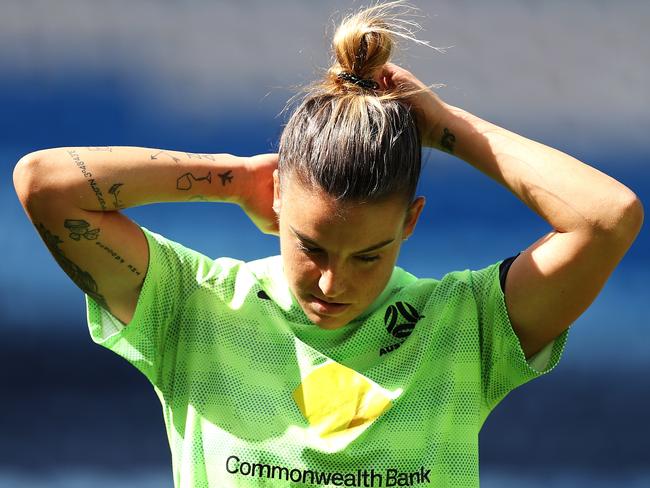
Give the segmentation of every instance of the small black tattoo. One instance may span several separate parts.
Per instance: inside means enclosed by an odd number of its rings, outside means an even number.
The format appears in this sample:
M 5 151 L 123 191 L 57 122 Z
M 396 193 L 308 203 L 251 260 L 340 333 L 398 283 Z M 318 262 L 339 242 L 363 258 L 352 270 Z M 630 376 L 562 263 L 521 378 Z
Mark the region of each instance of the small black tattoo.
M 43 240 L 57 262 L 64 271 L 82 291 L 90 296 L 104 308 L 110 311 L 105 299 L 98 291 L 97 284 L 90 274 L 82 269 L 68 258 L 65 255 L 58 245 L 64 242 L 58 236 L 51 233 L 43 224 L 39 222 L 36 227 Z
M 448 152 L 453 153 L 453 149 L 456 139 L 455 135 L 448 130 L 448 128 L 444 128 L 444 134 L 441 141 L 441 146 L 448 151 Z
M 120 187 L 124 184 L 122 183 L 116 183 L 112 185 L 108 191 L 108 193 L 113 195 L 114 201 L 114 207 L 115 209 L 124 208 L 124 206 L 122 202 L 118 199 L 118 195 L 120 190 Z
M 164 151 L 162 150 L 158 152 L 154 155 L 153 153 L 150 157 L 152 161 L 159 158 L 157 156 L 162 153 L 164 153 L 168 156 L 172 158 L 176 163 L 180 162 L 180 159 L 172 155 L 167 153 L 167 151 Z
M 70 231 L 69 237 L 78 242 L 82 236 L 88 240 L 93 240 L 97 239 L 100 229 L 89 229 L 90 225 L 87 221 L 83 220 L 73 219 L 65 219 L 64 223 L 64 227 Z
M 189 172 L 185 173 L 178 178 L 176 186 L 178 190 L 182 190 L 186 191 L 192 188 L 192 180 L 196 181 L 205 180 L 211 183 L 211 172 L 208 172 L 207 176 L 203 177 L 197 177 Z
M 225 186 L 227 182 L 228 183 L 232 182 L 234 175 L 232 175 L 232 170 L 229 170 L 224 173 L 220 173 L 217 175 L 221 178 L 222 186 Z

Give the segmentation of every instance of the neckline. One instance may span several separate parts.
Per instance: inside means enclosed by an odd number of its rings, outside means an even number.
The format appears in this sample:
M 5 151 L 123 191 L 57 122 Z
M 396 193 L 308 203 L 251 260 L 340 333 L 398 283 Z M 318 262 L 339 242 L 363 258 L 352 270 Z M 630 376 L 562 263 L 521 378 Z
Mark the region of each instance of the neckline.
M 280 256 L 274 256 L 269 277 L 273 283 L 274 299 L 286 312 L 286 321 L 294 335 L 307 344 L 315 343 L 325 347 L 339 345 L 355 333 L 368 317 L 384 304 L 393 291 L 400 277 L 401 268 L 394 266 L 391 276 L 383 290 L 365 310 L 343 327 L 335 329 L 323 329 L 309 319 L 291 291 L 284 272 L 283 262 Z

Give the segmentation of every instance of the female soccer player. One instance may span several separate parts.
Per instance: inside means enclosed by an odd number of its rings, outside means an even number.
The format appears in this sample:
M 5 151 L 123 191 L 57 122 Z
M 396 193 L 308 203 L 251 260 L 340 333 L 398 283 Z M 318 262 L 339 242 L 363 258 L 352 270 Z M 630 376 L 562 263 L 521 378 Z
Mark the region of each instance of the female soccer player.
M 239 157 L 227 154 L 199 154 L 135 147 L 67 147 L 35 151 L 18 162 L 14 174 L 15 187 L 27 214 L 57 262 L 85 293 L 91 339 L 119 354 L 146 375 L 160 399 L 170 442 L 175 487 L 334 486 L 382 487 L 423 485 L 451 487 L 478 486 L 478 434 L 488 414 L 510 390 L 551 370 L 560 359 L 570 326 L 595 298 L 636 237 L 643 220 L 642 204 L 630 189 L 605 174 L 557 150 L 515 134 L 446 103 L 408 71 L 389 62 L 395 35 L 405 35 L 404 23 L 391 13 L 401 2 L 375 6 L 345 18 L 334 36 L 335 62 L 321 81 L 312 85 L 282 131 L 278 154 Z M 414 195 L 420 172 L 422 146 L 437 148 L 461 158 L 506 187 L 554 228 L 526 250 L 479 270 L 452 271 L 440 279 L 419 278 L 394 265 L 403 242 L 413 233 L 425 200 Z M 248 262 L 227 258 L 212 259 L 131 221 L 119 209 L 157 202 L 196 200 L 237 202 L 262 231 L 279 234 L 281 255 Z

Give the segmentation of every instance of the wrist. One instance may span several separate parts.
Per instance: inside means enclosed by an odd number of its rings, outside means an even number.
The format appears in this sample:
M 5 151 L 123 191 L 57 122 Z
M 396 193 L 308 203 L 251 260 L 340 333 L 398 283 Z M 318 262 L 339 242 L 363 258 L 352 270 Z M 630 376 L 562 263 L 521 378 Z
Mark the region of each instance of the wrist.
M 242 197 L 242 193 L 246 187 L 246 180 L 247 176 L 244 162 L 245 158 L 226 153 L 211 154 L 213 159 L 210 165 L 211 179 L 209 199 L 211 201 L 240 204 Z
M 250 157 L 230 155 L 228 163 L 228 168 L 222 172 L 220 171 L 218 176 L 221 181 L 216 182 L 220 185 L 223 185 L 222 175 L 226 180 L 226 187 L 230 186 L 226 201 L 232 203 L 243 206 L 250 196 L 249 193 L 252 185 L 251 178 L 253 178 L 250 169 Z
M 244 209 L 252 202 L 254 202 L 259 196 L 259 186 L 265 178 L 265 172 L 260 169 L 265 165 L 268 154 L 258 154 L 250 156 L 235 157 L 233 164 L 239 177 L 237 186 L 233 202 L 237 204 Z
M 445 119 L 449 116 L 449 110 L 451 106 L 445 103 L 432 92 L 428 92 L 426 102 L 421 105 L 423 108 L 421 118 L 423 122 L 422 139 L 422 146 L 440 149 L 441 136 L 443 132 L 443 127 Z
M 441 101 L 437 108 L 429 117 L 428 133 L 426 137 L 426 146 L 446 152 L 452 153 L 456 135 L 451 132 L 450 127 L 451 119 L 455 116 L 454 111 L 457 108 Z M 425 145 L 424 140 L 422 145 Z

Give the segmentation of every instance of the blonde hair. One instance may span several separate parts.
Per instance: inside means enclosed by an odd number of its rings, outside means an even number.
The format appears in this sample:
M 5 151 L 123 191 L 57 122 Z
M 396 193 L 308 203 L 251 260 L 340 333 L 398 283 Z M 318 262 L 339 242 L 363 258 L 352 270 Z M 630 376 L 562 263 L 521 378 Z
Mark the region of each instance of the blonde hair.
M 414 8 L 400 0 L 372 6 L 345 17 L 337 29 L 333 38 L 333 63 L 322 79 L 312 83 L 301 90 L 305 95 L 283 129 L 279 146 L 279 165 L 280 181 L 289 176 L 298 177 L 302 183 L 318 187 L 337 199 L 361 201 L 375 201 L 399 193 L 410 201 L 414 197 L 421 169 L 421 141 L 415 117 L 406 99 L 420 90 L 399 85 L 382 92 L 363 87 L 339 75 L 343 72 L 365 80 L 376 78 L 390 58 L 397 39 L 402 38 L 429 45 L 414 38 L 412 29 L 419 26 L 406 18 Z

